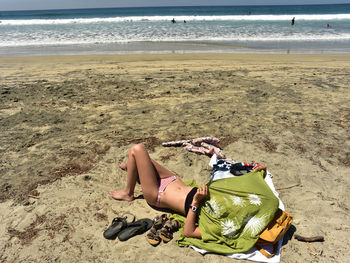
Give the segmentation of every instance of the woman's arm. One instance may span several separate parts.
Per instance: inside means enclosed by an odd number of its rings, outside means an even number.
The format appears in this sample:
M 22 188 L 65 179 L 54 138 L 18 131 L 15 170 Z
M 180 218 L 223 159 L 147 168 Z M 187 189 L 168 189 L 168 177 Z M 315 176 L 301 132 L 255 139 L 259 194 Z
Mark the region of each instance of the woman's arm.
M 192 211 L 192 209 L 189 209 L 186 219 L 184 229 L 184 236 L 189 237 L 191 237 L 201 239 L 201 234 L 199 229 L 200 228 L 196 226 L 196 217 L 197 211 Z M 192 206 L 198 207 L 198 204 L 192 202 Z
M 202 237 L 200 232 L 199 227 L 196 226 L 196 221 L 197 213 L 196 209 L 190 209 L 188 212 L 185 223 L 184 228 L 184 235 L 187 237 L 191 237 L 201 239 L 201 236 Z M 201 200 L 205 197 L 206 197 L 208 193 L 208 189 L 207 185 L 203 184 L 203 186 L 197 190 L 197 192 L 194 196 L 192 201 L 191 206 L 192 207 L 198 208 L 199 205 Z

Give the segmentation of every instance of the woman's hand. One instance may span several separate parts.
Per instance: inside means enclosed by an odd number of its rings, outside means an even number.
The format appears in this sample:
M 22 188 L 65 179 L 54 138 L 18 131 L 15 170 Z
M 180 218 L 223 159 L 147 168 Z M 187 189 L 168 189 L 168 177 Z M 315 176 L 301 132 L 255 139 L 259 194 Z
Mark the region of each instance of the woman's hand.
M 204 184 L 203 183 L 202 187 L 198 188 L 196 193 L 193 198 L 192 204 L 195 205 L 195 204 L 198 205 L 202 199 L 206 197 L 208 194 L 208 186 Z
M 255 163 L 254 168 L 253 166 L 253 170 L 260 171 L 264 170 L 266 172 L 267 167 L 263 164 L 259 163 Z
M 258 163 L 256 163 L 253 168 L 254 171 L 264 171 L 263 175 L 264 179 L 266 175 L 266 170 L 267 168 L 264 164 Z

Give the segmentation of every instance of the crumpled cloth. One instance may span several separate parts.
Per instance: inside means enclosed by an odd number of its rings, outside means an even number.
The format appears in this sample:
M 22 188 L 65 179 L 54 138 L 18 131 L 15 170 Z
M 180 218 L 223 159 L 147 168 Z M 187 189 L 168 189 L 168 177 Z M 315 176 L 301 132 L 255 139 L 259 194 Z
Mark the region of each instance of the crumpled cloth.
M 220 141 L 218 138 L 214 137 L 200 137 L 198 138 L 186 140 L 182 140 L 166 142 L 162 143 L 162 146 L 166 147 L 170 147 L 183 146 L 185 150 L 199 154 L 204 154 L 210 156 L 211 156 L 216 153 L 217 158 L 221 159 L 225 159 L 226 158 L 222 151 L 218 146 L 218 144 Z

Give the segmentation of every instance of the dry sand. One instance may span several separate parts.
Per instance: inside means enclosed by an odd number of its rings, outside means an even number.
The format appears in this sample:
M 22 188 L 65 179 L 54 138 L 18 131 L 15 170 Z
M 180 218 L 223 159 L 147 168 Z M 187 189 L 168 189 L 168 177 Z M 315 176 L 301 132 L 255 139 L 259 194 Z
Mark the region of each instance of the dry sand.
M 161 213 L 150 208 L 142 198 L 131 203 L 114 201 L 108 195 L 109 190 L 124 187 L 125 173 L 117 167 L 125 157 L 128 147 L 134 143 L 144 142 L 153 157 L 185 180 L 194 178 L 199 183 L 207 181 L 210 171 L 207 157 L 189 153 L 180 148 L 163 148 L 161 141 L 209 136 L 219 137 L 226 155 L 241 161 L 258 161 L 266 164 L 274 177 L 274 182 L 287 209 L 295 218 L 289 239 L 282 249 L 282 262 L 346 262 L 348 258 L 350 223 L 349 209 L 350 167 L 349 139 L 350 107 L 350 55 L 262 55 L 203 54 L 199 55 L 151 55 L 0 58 L 0 221 L 0 262 L 236 262 L 231 259 L 217 255 L 202 256 L 193 250 L 178 247 L 174 241 L 151 248 L 142 234 L 126 242 L 110 241 L 103 238 L 102 233 L 114 217 L 131 211 L 138 218 L 151 218 Z M 294 232 L 306 236 L 322 235 L 326 240 L 322 243 L 302 243 L 291 237 Z M 139 186 L 136 193 L 141 194 Z

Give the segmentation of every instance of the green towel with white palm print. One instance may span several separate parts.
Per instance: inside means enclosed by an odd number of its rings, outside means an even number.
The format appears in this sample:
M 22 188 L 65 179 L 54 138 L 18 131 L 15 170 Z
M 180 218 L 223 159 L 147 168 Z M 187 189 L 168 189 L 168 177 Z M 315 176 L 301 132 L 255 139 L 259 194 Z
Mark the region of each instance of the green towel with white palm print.
M 182 225 L 179 238 L 177 242 L 179 246 L 187 246 L 192 245 L 208 251 L 223 254 L 245 252 L 252 248 L 258 239 L 259 235 L 273 218 L 278 208 L 279 201 L 264 180 L 262 171 L 253 171 L 241 176 L 216 180 L 208 183 L 209 195 L 207 199 L 202 201 L 198 213 L 199 221 L 198 225 L 203 239 L 190 238 L 183 236 L 183 228 L 186 217 L 176 214 L 171 217 L 180 221 Z M 188 184 L 195 186 L 194 182 Z

